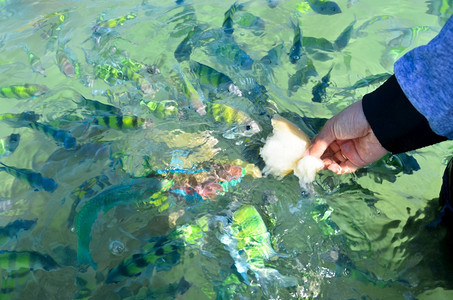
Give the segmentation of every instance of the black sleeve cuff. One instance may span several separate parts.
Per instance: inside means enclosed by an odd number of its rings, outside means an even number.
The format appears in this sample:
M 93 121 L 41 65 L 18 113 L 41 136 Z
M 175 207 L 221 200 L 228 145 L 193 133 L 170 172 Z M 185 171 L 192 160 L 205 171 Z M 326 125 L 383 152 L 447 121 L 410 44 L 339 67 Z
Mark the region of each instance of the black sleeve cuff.
M 415 108 L 410 102 L 405 95 L 396 79 L 394 74 L 386 82 L 373 92 L 364 96 L 362 102 L 363 109 L 365 116 L 378 140 L 385 149 L 395 154 L 413 150 L 447 140 L 447 138 L 438 135 L 432 131 L 426 118 L 420 113 Z

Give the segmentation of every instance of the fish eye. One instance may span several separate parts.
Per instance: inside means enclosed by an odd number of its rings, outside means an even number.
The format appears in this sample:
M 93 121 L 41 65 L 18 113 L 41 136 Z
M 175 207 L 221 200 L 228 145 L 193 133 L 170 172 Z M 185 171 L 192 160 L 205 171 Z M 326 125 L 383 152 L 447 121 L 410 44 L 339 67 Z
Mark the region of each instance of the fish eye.
M 251 125 L 246 125 L 246 130 L 251 130 L 252 129 Z

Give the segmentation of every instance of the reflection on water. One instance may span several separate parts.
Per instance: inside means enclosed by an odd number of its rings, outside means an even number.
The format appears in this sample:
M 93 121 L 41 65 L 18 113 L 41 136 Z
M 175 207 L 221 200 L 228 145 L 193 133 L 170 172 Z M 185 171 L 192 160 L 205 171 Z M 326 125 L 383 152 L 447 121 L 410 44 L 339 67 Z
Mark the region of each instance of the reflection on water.
M 440 29 L 452 11 L 451 1 L 312 1 L 255 1 L 240 3 L 202 1 L 117 1 L 113 4 L 94 2 L 0 0 L 0 181 L 0 242 L 1 296 L 13 298 L 126 298 L 131 299 L 196 298 L 416 298 L 442 295 L 453 283 L 443 242 L 446 232 L 431 225 L 439 210 L 437 199 L 444 163 L 451 153 L 447 143 L 404 154 L 390 155 L 360 171 L 339 177 L 327 171 L 318 172 L 313 195 L 300 190 L 296 177 L 290 175 L 282 180 L 262 177 L 259 150 L 271 130 L 270 119 L 275 112 L 280 114 L 314 137 L 327 119 L 381 84 L 392 73 L 395 60 L 414 47 L 428 42 Z

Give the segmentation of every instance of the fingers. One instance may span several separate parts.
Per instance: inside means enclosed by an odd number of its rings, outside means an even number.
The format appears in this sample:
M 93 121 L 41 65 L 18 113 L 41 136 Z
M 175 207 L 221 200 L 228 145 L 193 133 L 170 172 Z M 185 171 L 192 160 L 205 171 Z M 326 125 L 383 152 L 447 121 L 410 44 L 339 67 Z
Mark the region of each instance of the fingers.
M 332 119 L 327 122 L 313 142 L 312 146 L 308 149 L 308 153 L 305 154 L 319 158 L 320 158 L 328 148 L 335 140 L 336 138 L 332 130 Z

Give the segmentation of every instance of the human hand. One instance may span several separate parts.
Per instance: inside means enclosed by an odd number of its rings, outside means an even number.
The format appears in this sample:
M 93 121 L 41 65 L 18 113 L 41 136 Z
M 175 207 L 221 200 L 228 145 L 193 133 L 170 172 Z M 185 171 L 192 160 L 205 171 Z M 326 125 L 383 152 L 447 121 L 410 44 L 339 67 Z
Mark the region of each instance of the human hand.
M 358 101 L 327 121 L 323 128 L 314 140 L 312 146 L 303 154 L 314 156 L 322 159 L 326 168 L 338 174 L 350 173 L 360 168 L 368 165 L 384 156 L 388 152 L 379 142 L 372 130 L 364 114 L 362 106 L 362 101 Z

